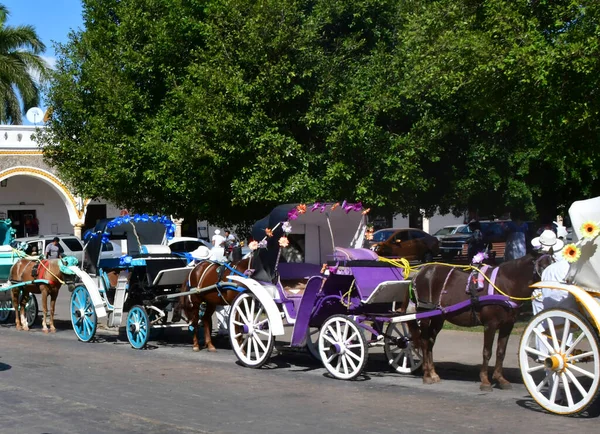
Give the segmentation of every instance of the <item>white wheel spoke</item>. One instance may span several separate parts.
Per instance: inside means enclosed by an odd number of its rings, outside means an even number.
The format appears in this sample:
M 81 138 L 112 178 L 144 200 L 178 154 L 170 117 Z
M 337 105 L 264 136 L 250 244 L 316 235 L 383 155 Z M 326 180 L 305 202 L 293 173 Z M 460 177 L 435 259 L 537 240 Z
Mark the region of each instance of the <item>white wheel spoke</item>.
M 361 348 L 363 346 L 359 343 L 355 343 L 357 344 L 346 345 L 346 348 L 349 349 L 357 348 Z
M 255 323 L 256 322 L 254 313 L 255 311 L 255 300 L 253 297 L 251 300 L 251 304 L 250 309 L 248 313 L 248 317 L 253 319 L 253 323 Z
M 556 333 L 555 327 L 554 326 L 554 322 L 552 319 L 548 319 L 548 325 L 552 340 L 552 344 L 553 350 L 555 353 L 559 351 L 558 339 Z
M 348 333 L 350 326 L 348 323 L 345 323 L 344 326 L 343 334 L 342 339 L 341 339 L 344 343 L 348 341 Z M 351 335 L 354 336 L 354 335 L 355 334 Z
M 571 353 L 583 339 L 584 339 L 585 335 L 584 333 L 581 333 L 577 338 L 569 347 L 565 353 L 564 355 L 568 357 Z
M 543 380 L 536 386 L 536 390 L 539 392 L 547 383 L 548 385 L 549 379 L 550 378 L 547 374 L 547 376 L 545 376 Z
M 587 394 L 587 392 L 576 377 L 573 374 L 570 370 L 566 370 L 565 372 L 567 376 L 575 386 L 578 390 L 582 397 L 585 397 Z
M 259 323 L 259 319 L 260 315 L 264 312 L 264 308 L 261 304 L 256 315 L 254 319 L 254 322 L 258 324 Z M 263 320 L 263 322 L 265 321 L 267 320 Z
M 347 357 L 344 356 L 344 354 L 341 358 L 343 370 L 345 375 L 348 375 L 348 368 Z
M 404 356 L 402 363 L 402 368 L 405 369 L 407 368 L 408 362 L 409 361 L 408 356 L 407 358 L 405 354 L 405 358 Z
M 253 337 L 255 341 L 255 346 L 257 343 L 259 347 L 260 346 L 264 353 L 265 352 L 267 351 L 267 349 L 263 343 L 261 339 L 255 336 L 253 336 Z
M 253 345 L 255 349 L 256 358 L 259 359 L 260 359 L 260 348 L 262 345 L 262 349 L 266 352 L 266 349 L 262 343 L 262 341 L 255 336 L 252 336 L 253 344 Z
M 572 407 L 574 403 L 573 398 L 571 394 L 570 386 L 565 374 L 564 375 L 564 371 L 560 376 L 560 380 L 562 381 L 564 388 L 567 400 L 569 407 Z
M 573 370 L 578 372 L 583 375 L 593 380 L 594 378 L 595 380 L 595 376 L 593 372 L 590 372 L 583 369 L 578 366 L 571 364 L 568 363 L 567 365 L 569 370 Z
M 259 322 L 256 322 L 254 323 L 255 327 L 259 327 L 268 322 L 270 320 L 267 318 Z
M 568 318 L 565 321 L 561 343 L 560 350 L 561 353 L 565 353 L 567 340 L 568 340 L 571 322 Z
M 335 324 L 336 326 L 335 339 L 338 341 L 343 342 L 341 338 L 340 322 L 338 321 L 337 320 Z
M 403 353 L 401 352 L 399 352 L 392 361 L 393 364 L 398 364 L 398 362 L 403 355 Z
M 542 343 L 548 350 L 550 353 L 554 353 L 555 352 L 553 348 L 548 342 L 546 335 L 542 334 L 539 330 L 535 329 L 533 329 L 533 331 L 538 337 Z
M 252 353 L 253 341 L 250 337 L 248 340 L 247 338 L 247 351 L 246 349 L 247 356 L 251 361 L 252 359 Z
M 577 361 L 580 360 L 584 358 L 590 357 L 594 355 L 594 352 L 592 351 L 587 351 L 589 352 L 582 353 L 574 356 L 570 356 L 568 359 L 569 362 Z
M 253 331 L 258 334 L 260 334 L 268 338 L 272 335 L 268 332 L 262 330 L 256 329 Z
M 342 357 L 338 357 L 337 365 L 336 366 L 335 370 L 338 372 L 340 372 L 340 368 L 341 362 Z
M 357 332 L 353 330 L 353 332 L 349 338 L 344 337 L 342 341 L 344 343 L 351 342 L 355 341 L 354 337 L 356 340 L 360 340 L 359 339 Z
M 349 352 L 344 353 L 358 362 L 362 362 L 360 361 L 362 360 L 360 356 L 351 351 L 347 351 Z
M 234 320 L 233 319 L 233 324 L 237 326 L 241 326 L 245 325 L 244 323 Z
M 236 307 L 236 311 L 240 318 L 242 319 L 243 323 L 242 325 L 250 324 L 250 322 L 243 311 L 242 312 L 241 306 Z
M 529 354 L 533 354 L 541 357 L 544 358 L 548 357 L 548 354 L 542 352 L 537 350 L 537 349 L 530 347 L 525 347 L 524 350 Z
M 546 367 L 542 364 L 538 364 L 538 365 L 530 368 L 525 372 L 530 373 L 535 372 L 546 369 L 544 368 Z
M 558 376 L 554 373 L 552 373 L 552 387 L 551 391 L 550 400 L 553 403 L 557 402 L 556 401 L 556 396 L 558 391 L 559 385 Z
M 327 334 L 323 334 L 323 339 L 326 340 L 333 345 L 337 344 L 337 342 L 329 336 Z
M 326 359 L 328 360 L 326 360 L 328 364 L 332 362 L 334 358 L 339 354 L 335 353 L 331 355 L 330 356 L 330 357 Z

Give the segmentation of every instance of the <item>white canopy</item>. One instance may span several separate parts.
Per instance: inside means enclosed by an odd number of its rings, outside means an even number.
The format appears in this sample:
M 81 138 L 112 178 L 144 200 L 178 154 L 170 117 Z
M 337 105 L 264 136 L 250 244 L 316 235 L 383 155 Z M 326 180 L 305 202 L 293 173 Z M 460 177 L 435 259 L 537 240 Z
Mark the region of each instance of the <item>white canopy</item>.
M 585 288 L 600 291 L 600 237 L 597 237 L 590 242 L 582 243 L 581 247 L 581 256 L 578 261 L 572 263 L 567 277 L 567 281 Z M 574 202 L 569 210 L 572 225 L 578 240 L 582 239 L 581 227 L 584 222 L 591 221 L 597 224 L 600 223 L 600 196 L 596 198 Z

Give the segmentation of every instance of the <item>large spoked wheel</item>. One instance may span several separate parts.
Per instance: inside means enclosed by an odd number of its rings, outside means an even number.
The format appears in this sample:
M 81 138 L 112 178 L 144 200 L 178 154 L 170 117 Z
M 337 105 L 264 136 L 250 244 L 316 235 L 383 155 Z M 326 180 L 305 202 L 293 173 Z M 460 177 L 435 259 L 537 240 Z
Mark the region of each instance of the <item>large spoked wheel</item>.
M 72 326 L 75 333 L 79 340 L 83 342 L 89 342 L 94 338 L 97 328 L 97 317 L 94 306 L 88 291 L 84 286 L 77 286 L 72 292 L 70 305 Z
M 274 345 L 274 338 L 271 332 L 270 321 L 263 306 L 253 293 L 247 292 L 243 292 L 236 297 L 231 308 L 229 319 L 229 328 L 231 344 L 234 351 L 238 359 L 244 366 L 254 368 L 259 368 L 270 358 Z
M 147 312 L 142 306 L 136 305 L 131 308 L 128 314 L 126 328 L 127 326 L 127 337 L 132 347 L 136 349 L 141 349 L 145 347 L 149 338 L 150 330 L 149 320 Z
M 321 328 L 318 343 L 320 357 L 325 367 L 331 375 L 338 379 L 350 380 L 356 378 L 363 370 L 368 358 L 368 350 L 366 340 L 362 330 L 355 321 L 343 315 L 334 315 L 328 319 Z
M 28 301 L 25 306 L 25 314 L 28 327 L 30 328 L 34 326 L 38 318 L 39 310 L 37 299 L 33 293 L 29 293 L 29 297 Z M 20 296 L 19 303 L 20 303 L 21 298 Z
M 388 364 L 393 371 L 403 374 L 409 374 L 414 372 L 421 367 L 423 359 L 421 352 L 413 345 L 408 325 L 405 323 L 389 323 L 386 328 L 384 342 L 384 351 Z
M 563 309 L 550 309 L 541 312 L 532 319 L 524 331 L 519 348 L 519 358 L 520 368 L 524 383 L 529 393 L 538 404 L 546 410 L 557 414 L 568 415 L 580 413 L 589 407 L 599 395 L 600 383 L 600 347 L 597 332 L 581 314 Z
M 8 322 L 14 310 L 13 311 L 12 301 L 8 300 L 0 302 L 0 323 L 4 323 Z
M 319 330 L 318 328 L 310 328 L 310 326 L 307 330 L 306 339 L 306 347 L 309 353 L 316 361 L 321 362 L 321 360 L 318 346 Z

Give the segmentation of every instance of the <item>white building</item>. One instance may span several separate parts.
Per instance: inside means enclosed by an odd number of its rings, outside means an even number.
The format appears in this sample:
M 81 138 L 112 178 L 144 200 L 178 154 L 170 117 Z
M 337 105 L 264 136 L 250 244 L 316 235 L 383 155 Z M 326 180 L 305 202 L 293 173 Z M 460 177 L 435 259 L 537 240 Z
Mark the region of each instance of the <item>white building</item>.
M 430 218 L 422 217 L 422 229 L 429 234 L 433 234 L 443 227 L 450 225 L 460 224 L 464 223 L 464 216 L 457 217 L 452 214 L 446 214 L 444 215 L 436 214 Z M 393 227 L 397 228 L 419 227 L 414 224 L 411 226 L 409 217 L 399 214 L 394 216 L 393 221 Z
M 120 210 L 104 201 L 92 201 L 78 196 L 60 179 L 55 170 L 44 163 L 41 149 L 38 143 L 34 141 L 33 136 L 37 128 L 44 127 L 0 125 L 0 218 L 10 218 L 17 232 L 17 236 L 25 236 L 39 234 L 71 233 L 81 237 L 83 228 L 93 227 L 97 219 L 119 215 Z

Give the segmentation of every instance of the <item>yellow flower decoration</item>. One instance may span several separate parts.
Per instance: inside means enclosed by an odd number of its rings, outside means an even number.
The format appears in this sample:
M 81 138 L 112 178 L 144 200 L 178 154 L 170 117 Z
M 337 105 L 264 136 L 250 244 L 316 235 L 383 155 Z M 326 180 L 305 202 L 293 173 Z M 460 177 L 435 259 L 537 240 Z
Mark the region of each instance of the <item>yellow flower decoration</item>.
M 331 210 L 335 210 L 338 206 L 339 208 L 340 203 L 338 202 L 334 203 L 331 207 Z
M 583 223 L 581 227 L 582 236 L 586 238 L 592 238 L 596 237 L 600 233 L 600 229 L 596 223 L 591 221 L 586 221 L 588 222 Z
M 570 263 L 574 263 L 575 262 L 580 258 L 581 254 L 581 250 L 574 244 L 569 244 L 564 248 L 563 253 L 564 258 Z

